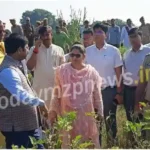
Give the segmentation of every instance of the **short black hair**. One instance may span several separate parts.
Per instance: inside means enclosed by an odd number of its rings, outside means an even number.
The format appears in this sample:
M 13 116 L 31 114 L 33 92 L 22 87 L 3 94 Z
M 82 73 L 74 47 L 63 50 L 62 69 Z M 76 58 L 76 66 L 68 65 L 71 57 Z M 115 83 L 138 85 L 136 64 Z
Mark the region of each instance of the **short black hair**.
M 60 29 L 60 26 L 56 26 L 56 29 Z
M 89 24 L 89 22 L 90 21 L 86 20 L 85 19 L 84 24 Z
M 93 33 L 92 29 L 86 29 L 88 30 L 84 30 L 83 33 L 84 34 L 89 34 L 93 35 Z
M 108 30 L 108 26 L 105 25 L 100 23 L 96 23 L 93 27 L 94 32 L 95 30 L 96 29 L 101 28 L 106 34 Z
M 138 35 L 142 36 L 142 32 L 138 29 L 140 28 L 131 28 L 133 29 L 129 30 L 128 35 L 130 36 L 134 35 Z
M 111 21 L 115 21 L 116 20 L 112 18 Z
M 127 20 L 128 23 L 129 21 L 132 22 L 132 21 L 129 17 Z
M 81 44 L 76 44 L 71 47 L 71 51 L 73 51 L 73 49 L 78 49 L 81 54 L 85 54 L 86 50 L 85 52 L 85 47 Z
M 140 19 L 140 21 L 144 19 L 143 15 Z
M 28 42 L 26 38 L 25 37 L 15 33 L 13 34 L 12 34 L 8 37 L 6 38 L 4 42 L 7 55 L 8 54 L 15 54 L 13 53 L 17 52 L 18 48 L 24 48 L 27 43 L 28 45 Z
M 42 35 L 49 30 L 52 31 L 52 28 L 49 26 L 43 26 L 41 27 L 40 27 L 39 31 L 39 35 Z

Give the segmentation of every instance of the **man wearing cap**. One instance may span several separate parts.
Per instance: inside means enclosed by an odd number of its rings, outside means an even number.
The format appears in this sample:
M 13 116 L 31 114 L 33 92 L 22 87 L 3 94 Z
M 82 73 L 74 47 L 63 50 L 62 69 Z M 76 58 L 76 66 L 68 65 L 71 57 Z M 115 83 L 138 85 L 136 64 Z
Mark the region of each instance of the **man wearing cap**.
M 127 23 L 126 24 L 122 29 L 121 33 L 121 37 L 120 42 L 121 40 L 121 45 L 124 46 L 128 51 L 131 47 L 131 46 L 128 35 L 129 29 L 130 31 L 133 27 L 132 20 L 131 19 L 127 19 Z
M 64 58 L 64 53 L 62 48 L 53 44 L 52 43 L 52 31 L 50 27 L 46 26 L 47 27 L 43 26 L 45 27 L 41 27 L 39 31 L 40 39 L 41 40 L 37 40 L 35 44 L 35 47 L 31 48 L 27 58 L 27 66 L 30 71 L 34 70 L 33 87 L 39 97 L 42 97 L 45 101 L 47 105 L 48 109 L 49 108 L 51 97 L 51 93 L 53 89 L 54 85 L 54 76 L 55 68 L 60 65 L 65 61 Z
M 142 17 L 140 18 L 141 26 L 139 28 L 142 32 L 142 42 L 143 44 L 147 44 L 150 43 L 150 24 L 149 23 L 145 23 L 145 21 L 144 17 Z
M 34 28 L 30 21 L 30 19 L 28 16 L 26 19 L 26 24 L 23 25 L 24 37 L 25 35 L 28 40 L 29 44 L 28 44 L 30 48 L 33 46 L 34 42 Z
M 10 23 L 12 24 L 11 31 L 12 33 L 16 33 L 23 36 L 24 35 L 23 30 L 21 26 L 16 24 L 16 20 L 14 19 L 10 19 Z
M 111 140 L 115 139 L 117 131 L 116 122 L 116 113 L 117 105 L 118 103 L 122 103 L 122 86 L 121 82 L 122 68 L 123 63 L 119 49 L 113 46 L 108 44 L 105 42 L 106 38 L 106 35 L 108 28 L 107 26 L 99 23 L 96 23 L 93 27 L 94 36 L 95 44 L 91 46 L 86 48 L 86 63 L 90 64 L 97 70 L 99 74 L 103 79 L 102 89 L 102 93 L 104 108 L 104 114 L 106 125 L 106 129 L 108 137 L 108 141 Z M 109 117 L 108 119 L 106 118 Z
M 124 67 L 123 81 L 124 85 L 124 106 L 126 111 L 127 119 L 130 121 L 135 121 L 133 120 L 133 116 L 135 101 L 135 94 L 139 79 L 141 81 L 142 81 L 142 77 L 140 75 L 140 67 L 141 67 L 145 57 L 149 52 L 150 54 L 150 48 L 143 45 L 142 44 L 142 34 L 139 30 L 138 28 L 132 28 L 128 33 L 130 42 L 132 47 L 130 50 L 125 53 L 123 57 Z

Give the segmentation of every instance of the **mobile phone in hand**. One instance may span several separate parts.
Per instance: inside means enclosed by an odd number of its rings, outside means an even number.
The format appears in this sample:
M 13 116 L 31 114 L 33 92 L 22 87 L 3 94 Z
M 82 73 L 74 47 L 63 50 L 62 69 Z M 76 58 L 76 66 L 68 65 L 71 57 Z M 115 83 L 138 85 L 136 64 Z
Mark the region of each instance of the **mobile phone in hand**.
M 113 102 L 114 105 L 118 105 L 119 104 L 117 99 L 114 99 Z

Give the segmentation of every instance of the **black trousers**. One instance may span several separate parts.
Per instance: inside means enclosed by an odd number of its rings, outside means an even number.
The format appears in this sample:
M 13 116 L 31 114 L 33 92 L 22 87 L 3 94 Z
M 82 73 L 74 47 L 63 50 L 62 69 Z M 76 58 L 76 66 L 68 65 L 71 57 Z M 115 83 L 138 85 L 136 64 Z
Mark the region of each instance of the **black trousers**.
M 34 137 L 36 140 L 40 140 L 40 136 L 39 129 L 35 129 L 37 130 L 26 131 L 22 131 L 18 132 L 14 131 L 10 132 L 2 132 L 3 136 L 4 135 L 6 143 L 6 149 L 12 149 L 12 145 L 18 146 L 20 149 L 21 147 L 22 146 L 27 149 L 28 148 L 32 148 L 33 146 L 30 140 L 30 137 Z M 42 144 L 38 144 L 37 150 L 38 149 L 44 149 L 44 146 Z
M 135 99 L 136 87 L 132 87 L 124 85 L 124 105 L 126 113 L 127 119 L 129 121 L 138 123 L 144 120 L 143 114 L 138 114 L 138 117 L 136 118 L 134 117 L 134 113 Z M 141 131 L 141 133 L 144 140 L 146 136 L 146 131 Z
M 107 87 L 106 89 L 102 90 L 103 103 L 104 107 L 104 117 L 106 126 L 106 130 L 108 137 L 108 138 L 115 139 L 116 137 L 117 131 L 116 116 L 117 105 L 113 103 L 115 102 L 114 101 L 117 91 L 117 89 L 115 88 Z
M 132 87 L 124 85 L 124 105 L 126 113 L 127 119 L 129 121 L 134 121 L 133 118 L 134 109 L 135 103 L 135 97 L 136 87 Z

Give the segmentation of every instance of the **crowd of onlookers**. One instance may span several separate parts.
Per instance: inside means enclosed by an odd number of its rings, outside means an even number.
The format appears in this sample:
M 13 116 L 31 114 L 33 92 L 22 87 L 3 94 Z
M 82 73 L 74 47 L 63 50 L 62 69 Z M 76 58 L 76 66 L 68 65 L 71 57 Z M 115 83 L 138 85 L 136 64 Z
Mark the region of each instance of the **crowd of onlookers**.
M 136 26 L 133 25 L 133 24 L 131 19 L 127 19 L 126 23 L 127 24 L 122 27 L 121 27 L 117 25 L 116 26 L 115 19 L 111 19 L 109 23 L 107 23 L 108 28 L 107 37 L 106 41 L 110 44 L 115 46 L 118 47 L 123 46 L 127 49 L 129 49 L 131 47 L 128 35 L 129 30 Z M 34 45 L 34 41 L 39 38 L 39 36 L 38 32 L 40 27 L 43 26 L 49 26 L 49 22 L 47 18 L 43 19 L 43 21 L 37 21 L 35 26 L 31 24 L 30 18 L 28 16 L 26 19 L 26 23 L 22 25 L 19 25 L 17 24 L 15 19 L 10 19 L 11 27 L 11 31 L 10 31 L 7 29 L 5 29 L 5 33 L 5 37 L 7 37 L 12 33 L 17 33 L 17 34 L 26 36 L 29 42 L 29 47 L 31 47 Z M 60 19 L 58 20 L 58 24 L 54 30 L 53 28 L 53 43 L 63 48 L 66 54 L 66 52 L 68 52 L 69 45 L 71 45 L 71 44 L 69 40 L 69 34 L 67 29 L 67 25 L 65 21 L 66 20 Z M 142 17 L 138 20 L 142 23 L 141 24 L 139 27 L 143 34 L 142 39 L 142 43 L 145 44 L 149 44 L 150 42 L 150 24 L 145 22 L 145 21 L 144 17 Z M 81 42 L 83 42 L 83 32 L 86 30 L 91 30 L 92 25 L 90 23 L 88 20 L 85 20 L 83 26 L 82 24 L 79 28 L 80 32 Z M 6 26 L 6 24 L 1 21 L 0 22 L 2 25 L 3 23 L 4 29 Z
M 142 120 L 143 116 L 139 118 L 141 108 L 138 103 L 144 99 L 145 103 L 149 104 L 150 98 L 150 87 L 149 72 L 145 72 L 150 69 L 150 48 L 146 44 L 150 43 L 150 31 L 149 24 L 146 24 L 144 18 L 140 18 L 141 24 L 139 28 L 133 26 L 131 19 L 128 19 L 126 25 L 121 29 L 116 25 L 114 19 L 111 20 L 111 27 L 100 23 L 96 23 L 91 27 L 87 19 L 84 23 L 84 26 L 80 29 L 80 33 L 81 40 L 74 43 L 70 43 L 67 26 L 63 20 L 60 20 L 55 32 L 53 32 L 52 27 L 48 25 L 48 20 L 44 19 L 42 23 L 38 21 L 35 29 L 30 20 L 27 16 L 25 25 L 17 25 L 15 19 L 10 20 L 12 25 L 11 30 L 12 34 L 8 35 L 2 21 L 0 24 L 0 98 L 0 130 L 3 136 L 0 135 L 0 143 L 5 136 L 6 148 L 10 149 L 14 145 L 23 146 L 30 149 L 33 146 L 30 140 L 31 135 L 37 140 L 41 139 L 40 130 L 43 126 L 43 122 L 48 125 L 53 126 L 59 115 L 63 116 L 66 112 L 77 111 L 77 117 L 70 132 L 62 131 L 62 148 L 68 148 L 70 142 L 78 135 L 82 136 L 81 142 L 89 140 L 93 143 L 92 148 L 100 148 L 101 144 L 101 120 L 105 121 L 108 144 L 114 144 L 117 140 L 117 128 L 116 121 L 117 105 L 123 104 L 126 112 L 127 120 L 133 122 L 138 122 Z M 32 86 L 28 79 L 28 74 L 27 70 L 31 71 L 33 74 Z M 124 46 L 126 50 L 122 57 L 119 49 L 120 46 Z M 85 114 L 90 112 L 95 113 L 97 118 Z M 38 144 L 38 148 L 43 148 L 43 144 Z M 99 121 L 99 128 L 97 128 L 96 121 Z M 136 119 L 132 119 L 135 117 L 135 112 L 137 112 Z M 50 121 L 50 125 L 46 120 Z

